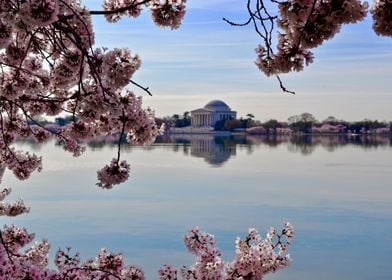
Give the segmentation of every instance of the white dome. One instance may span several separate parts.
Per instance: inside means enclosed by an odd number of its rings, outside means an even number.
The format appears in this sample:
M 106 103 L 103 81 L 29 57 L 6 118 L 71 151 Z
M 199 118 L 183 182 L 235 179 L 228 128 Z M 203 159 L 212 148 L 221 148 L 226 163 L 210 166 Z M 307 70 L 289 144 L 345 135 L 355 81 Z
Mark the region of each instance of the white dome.
M 220 100 L 213 100 L 206 104 L 204 108 L 207 109 L 217 111 L 231 111 L 231 110 L 226 103 Z

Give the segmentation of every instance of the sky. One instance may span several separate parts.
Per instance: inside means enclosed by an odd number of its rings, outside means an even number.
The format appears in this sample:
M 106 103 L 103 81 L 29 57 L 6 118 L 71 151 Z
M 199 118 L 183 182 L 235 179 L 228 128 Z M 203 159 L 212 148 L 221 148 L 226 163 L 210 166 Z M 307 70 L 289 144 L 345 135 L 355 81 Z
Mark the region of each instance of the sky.
M 286 87 L 296 92 L 296 96 L 282 92 L 275 77 L 267 77 L 253 64 L 256 58 L 255 49 L 261 40 L 251 27 L 233 27 L 224 22 L 221 18 L 226 17 L 234 21 L 242 21 L 246 18 L 245 1 L 225 0 L 187 0 L 187 11 L 182 26 L 176 30 L 160 28 L 154 25 L 147 10 L 138 18 L 126 18 L 115 24 L 106 22 L 102 16 L 95 16 L 93 20 L 97 47 L 104 46 L 109 48 L 126 47 L 141 57 L 143 65 L 133 77 L 134 81 L 150 88 L 153 96 L 149 96 L 137 88 L 132 88 L 136 94 L 143 96 L 144 104 L 153 108 L 159 117 L 173 115 L 203 107 L 211 100 L 218 99 L 225 101 L 240 117 L 252 112 L 258 120 L 264 121 L 272 118 L 284 121 L 290 116 L 307 112 L 312 113 L 319 121 L 331 116 L 350 121 L 361 120 L 365 118 L 392 121 L 392 92 L 391 88 L 392 68 L 392 38 L 378 37 L 371 28 L 373 20 L 369 17 L 359 24 L 343 26 L 342 30 L 332 39 L 313 51 L 315 55 L 315 62 L 301 72 L 280 75 Z M 100 8 L 101 0 L 86 0 L 85 5 L 92 9 Z

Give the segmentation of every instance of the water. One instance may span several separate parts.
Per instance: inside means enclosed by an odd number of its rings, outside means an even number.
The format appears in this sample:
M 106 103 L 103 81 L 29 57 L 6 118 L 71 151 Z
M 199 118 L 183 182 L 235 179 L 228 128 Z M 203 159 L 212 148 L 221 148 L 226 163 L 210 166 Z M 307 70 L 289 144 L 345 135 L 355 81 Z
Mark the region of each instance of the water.
M 37 238 L 48 238 L 52 245 L 51 256 L 60 247 L 71 246 L 80 251 L 82 258 L 92 257 L 103 247 L 123 252 L 127 261 L 143 266 L 148 279 L 156 279 L 156 272 L 161 265 L 170 263 L 178 267 L 191 264 L 194 259 L 185 249 L 181 239 L 188 228 L 197 225 L 216 236 L 218 247 L 222 249 L 226 261 L 234 256 L 234 241 L 237 236 L 244 236 L 249 227 L 255 227 L 263 233 L 271 226 L 280 227 L 284 221 L 290 221 L 296 228 L 295 239 L 289 251 L 293 259 L 292 267 L 270 275 L 265 279 L 300 280 L 346 280 L 391 279 L 390 253 L 392 248 L 392 142 L 389 138 L 375 137 L 310 137 L 301 138 L 215 137 L 204 135 L 180 136 L 166 137 L 150 147 L 124 146 L 122 156 L 131 163 L 131 176 L 129 181 L 111 190 L 103 190 L 96 187 L 96 171 L 116 156 L 116 146 L 109 143 L 90 143 L 85 154 L 76 160 L 53 143 L 40 146 L 19 142 L 18 147 L 36 152 L 44 157 L 44 170 L 31 176 L 28 181 L 17 181 L 9 170 L 5 174 L 2 186 L 11 186 L 14 190 L 8 201 L 22 197 L 31 208 L 31 213 L 14 218 L 1 218 L 2 223 L 14 223 L 36 233 Z

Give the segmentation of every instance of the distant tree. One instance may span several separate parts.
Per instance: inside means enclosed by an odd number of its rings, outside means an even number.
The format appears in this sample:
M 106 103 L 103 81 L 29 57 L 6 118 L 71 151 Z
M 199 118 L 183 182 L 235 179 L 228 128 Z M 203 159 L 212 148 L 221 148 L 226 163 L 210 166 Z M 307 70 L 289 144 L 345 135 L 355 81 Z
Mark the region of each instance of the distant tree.
M 364 123 L 356 121 L 358 122 L 353 122 L 348 124 L 348 130 L 352 133 L 360 133 L 360 131 L 361 131 L 363 127 L 363 124 Z
M 342 122 L 344 122 L 339 120 L 333 116 L 329 116 L 324 120 L 321 122 L 324 124 L 336 125 L 338 124 Z
M 348 123 L 347 126 L 348 126 L 348 130 L 352 132 L 353 133 L 364 133 L 371 132 L 378 129 L 379 129 L 383 128 L 388 130 L 389 126 L 387 122 L 382 122 L 375 120 L 364 119 L 363 121 L 357 121 L 352 123 Z
M 183 125 L 184 127 L 192 125 L 191 124 L 191 118 L 190 113 L 189 111 L 185 111 L 183 114 Z
M 372 120 L 366 119 L 363 121 L 365 128 L 366 126 L 366 129 L 370 130 L 380 128 L 386 127 L 387 125 L 387 123 L 381 122 L 377 120 Z
M 158 118 L 160 117 L 155 117 L 155 121 L 157 125 L 161 127 L 163 124 L 165 128 L 167 131 L 167 129 L 175 126 L 175 122 L 173 118 L 174 117 L 167 116 L 166 117 Z
M 248 118 L 244 119 L 241 118 L 242 123 L 243 123 L 245 128 L 248 128 L 254 126 L 254 120 L 255 116 L 253 114 L 249 113 L 245 116 Z
M 314 123 L 318 121 L 317 120 L 312 114 L 308 113 L 303 113 L 300 115 L 301 121 L 310 123 Z
M 224 121 L 223 130 L 227 130 L 232 131 L 235 129 L 243 128 L 243 125 L 240 120 L 236 119 L 228 119 Z
M 247 119 L 247 127 L 251 127 L 253 124 L 253 123 L 255 116 L 253 114 L 249 113 L 246 115 Z
M 174 124 L 174 126 L 179 128 L 189 126 L 191 125 L 191 121 L 190 112 L 187 111 L 183 113 L 182 117 L 181 118 L 179 114 L 174 114 L 172 117 Z
M 288 118 L 288 122 L 290 127 L 294 132 L 311 133 L 312 125 L 317 121 L 315 117 L 312 114 L 308 113 L 302 113 L 302 114 L 298 116 L 299 115 L 292 116 Z
M 219 120 L 215 123 L 214 128 L 215 131 L 220 131 L 224 129 L 224 126 L 225 120 Z
M 262 122 L 262 126 L 267 129 L 275 129 L 279 127 L 282 127 L 281 123 L 278 121 L 274 119 L 271 119 L 267 121 L 263 123 Z

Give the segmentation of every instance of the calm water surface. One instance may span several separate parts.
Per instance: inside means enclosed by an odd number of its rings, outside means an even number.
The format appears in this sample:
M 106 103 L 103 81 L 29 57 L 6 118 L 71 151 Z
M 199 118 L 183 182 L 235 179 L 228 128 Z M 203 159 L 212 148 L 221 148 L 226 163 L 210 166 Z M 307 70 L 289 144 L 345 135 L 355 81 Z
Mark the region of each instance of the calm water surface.
M 2 223 L 14 223 L 36 233 L 37 238 L 48 238 L 52 245 L 52 257 L 58 247 L 71 246 L 80 251 L 82 258 L 94 256 L 103 245 L 113 251 L 123 251 L 127 261 L 143 266 L 148 279 L 156 279 L 156 272 L 161 265 L 169 263 L 179 266 L 192 264 L 193 258 L 183 246 L 182 237 L 188 228 L 197 225 L 216 236 L 218 247 L 222 249 L 225 260 L 231 260 L 234 254 L 234 241 L 237 236 L 244 236 L 249 227 L 255 227 L 263 233 L 271 226 L 279 227 L 287 220 L 295 226 L 296 234 L 290 253 L 293 259 L 292 267 L 267 276 L 266 279 L 299 280 L 351 280 L 390 280 L 392 276 L 390 257 L 392 248 L 392 141 L 387 138 L 360 138 L 328 137 L 296 138 L 218 137 L 195 135 L 188 136 L 165 137 L 150 147 L 123 146 L 123 157 L 131 163 L 131 176 L 129 181 L 111 190 L 103 190 L 96 187 L 96 171 L 116 156 L 116 146 L 109 143 L 90 143 L 84 156 L 74 159 L 53 142 L 40 146 L 24 143 L 18 144 L 19 148 L 32 151 L 44 157 L 44 171 L 35 174 L 27 181 L 17 181 L 10 171 L 6 171 L 2 185 L 13 187 L 13 192 L 9 200 L 22 196 L 31 207 L 30 214 L 11 219 L 1 218 Z

